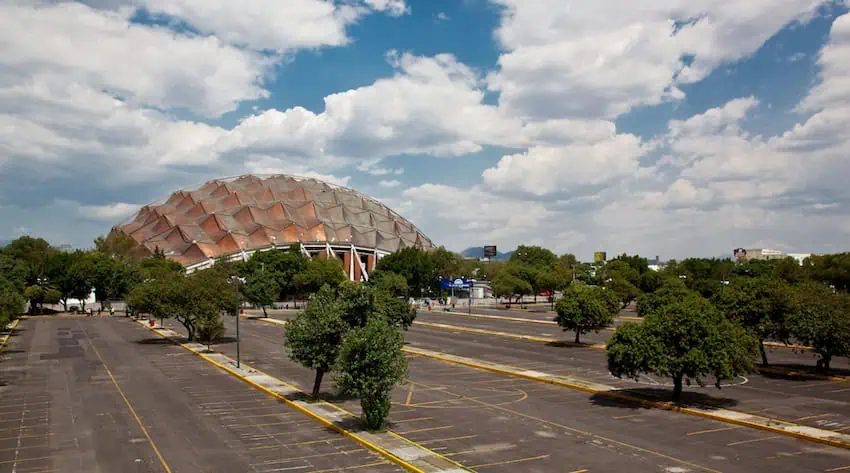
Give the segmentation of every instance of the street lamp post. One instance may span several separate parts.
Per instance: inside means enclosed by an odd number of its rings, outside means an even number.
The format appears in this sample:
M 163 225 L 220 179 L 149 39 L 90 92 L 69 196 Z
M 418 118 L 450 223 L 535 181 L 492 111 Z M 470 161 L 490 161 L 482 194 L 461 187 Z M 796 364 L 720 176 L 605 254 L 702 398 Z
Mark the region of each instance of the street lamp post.
M 237 368 L 241 368 L 241 361 L 240 338 L 240 331 L 239 329 L 240 325 L 239 321 L 240 317 L 239 290 L 239 284 L 243 280 L 237 276 L 233 276 L 235 291 L 235 300 L 236 308 L 235 306 L 236 328 L 236 340 L 237 362 Z

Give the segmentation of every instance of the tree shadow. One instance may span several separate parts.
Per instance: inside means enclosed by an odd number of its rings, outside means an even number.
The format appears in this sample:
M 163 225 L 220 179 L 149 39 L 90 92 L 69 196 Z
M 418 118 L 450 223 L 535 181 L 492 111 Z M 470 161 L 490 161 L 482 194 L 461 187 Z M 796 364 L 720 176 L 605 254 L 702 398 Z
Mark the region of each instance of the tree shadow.
M 135 343 L 142 345 L 166 345 L 171 343 L 169 339 L 158 337 L 155 338 L 151 337 L 152 338 L 147 338 L 136 340 Z
M 235 336 L 224 336 L 220 337 L 216 340 L 210 343 L 211 346 L 214 347 L 218 345 L 223 345 L 235 343 L 236 341 L 237 340 Z M 204 343 L 205 345 L 204 341 L 199 343 Z
M 25 353 L 25 351 L 24 350 L 10 349 L 3 349 L 1 353 L 0 351 L 0 354 L 5 355 L 14 354 Z
M 636 410 L 642 408 L 646 409 L 654 407 L 627 398 L 635 398 L 646 401 L 657 402 L 671 402 L 673 388 L 637 388 L 623 389 L 594 394 L 590 399 L 593 404 L 604 407 L 612 407 Z M 690 391 L 682 391 L 681 400 L 674 405 L 681 407 L 694 407 L 706 409 L 714 409 L 733 408 L 739 404 L 739 400 L 723 397 L 717 397 L 702 392 Z
M 577 343 L 565 340 L 560 340 L 558 341 L 548 342 L 544 344 L 549 347 L 566 348 L 580 348 L 585 349 L 593 347 L 594 343 L 589 343 L 583 342 Z
M 804 381 L 818 379 L 824 376 L 839 376 L 850 377 L 850 369 L 832 367 L 829 371 L 818 370 L 816 366 L 792 363 L 772 363 L 768 366 L 760 365 L 756 366 L 760 375 L 767 378 L 788 380 L 795 381 Z M 776 372 L 772 370 L 777 370 L 784 371 L 784 373 Z M 762 371 L 760 368 L 766 368 Z

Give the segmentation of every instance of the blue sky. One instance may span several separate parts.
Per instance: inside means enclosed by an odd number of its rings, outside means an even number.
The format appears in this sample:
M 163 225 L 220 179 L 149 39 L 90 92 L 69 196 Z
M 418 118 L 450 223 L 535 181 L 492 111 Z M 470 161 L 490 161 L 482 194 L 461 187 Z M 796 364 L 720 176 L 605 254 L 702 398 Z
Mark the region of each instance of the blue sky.
M 843 1 L 753 0 L 744 8 L 734 2 L 660 0 L 649 9 L 625 1 L 569 2 L 549 0 L 295 0 L 286 3 L 258 0 L 249 8 L 234 0 L 95 0 L 62 3 L 14 0 L 0 8 L 0 42 L 11 46 L 0 62 L 0 241 L 29 233 L 81 247 L 144 204 L 175 190 L 221 176 L 266 172 L 308 175 L 353 187 L 381 199 L 412 220 L 436 242 L 456 250 L 492 242 L 506 250 L 520 243 L 540 244 L 587 258 L 595 249 L 677 257 L 727 254 L 736 246 L 769 246 L 796 252 L 846 251 L 848 196 L 840 176 L 848 172 L 847 141 L 839 123 L 847 117 L 847 6 Z

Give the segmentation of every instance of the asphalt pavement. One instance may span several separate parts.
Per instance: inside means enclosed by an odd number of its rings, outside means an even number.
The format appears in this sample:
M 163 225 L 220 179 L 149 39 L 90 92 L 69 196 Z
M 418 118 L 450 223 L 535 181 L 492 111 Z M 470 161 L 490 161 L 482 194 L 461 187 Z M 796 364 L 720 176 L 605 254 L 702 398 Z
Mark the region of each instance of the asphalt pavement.
M 821 472 L 850 466 L 850 452 L 743 427 L 656 409 L 645 409 L 578 391 L 418 357 L 410 357 L 409 383 L 396 389 L 390 427 L 397 433 L 435 450 L 476 471 L 529 472 L 617 471 L 652 472 L 750 472 L 754 471 Z M 245 318 L 241 323 L 242 359 L 256 368 L 309 390 L 314 373 L 289 360 L 283 345 L 283 327 Z M 486 337 L 467 339 L 465 335 L 414 328 L 407 335 L 409 343 L 447 352 L 465 351 L 468 356 L 484 357 L 508 341 Z M 332 380 L 328 380 L 323 389 L 328 399 L 354 412 L 359 412 L 358 401 L 334 398 Z M 235 357 L 235 343 L 229 339 L 214 348 Z M 529 349 L 533 344 L 513 341 L 504 351 Z M 227 319 L 228 335 L 234 336 L 234 320 Z M 272 313 L 272 317 L 287 318 L 295 314 Z M 562 370 L 570 366 L 571 362 L 560 360 Z M 552 367 L 548 358 L 539 365 Z
M 270 397 L 223 372 L 190 353 L 162 339 L 125 318 L 64 318 L 32 318 L 22 322 L 2 354 L 0 373 L 0 473 L 94 472 L 137 473 L 145 472 L 188 473 L 214 473 L 295 471 L 300 473 L 351 470 L 384 472 L 401 471 L 397 466 Z

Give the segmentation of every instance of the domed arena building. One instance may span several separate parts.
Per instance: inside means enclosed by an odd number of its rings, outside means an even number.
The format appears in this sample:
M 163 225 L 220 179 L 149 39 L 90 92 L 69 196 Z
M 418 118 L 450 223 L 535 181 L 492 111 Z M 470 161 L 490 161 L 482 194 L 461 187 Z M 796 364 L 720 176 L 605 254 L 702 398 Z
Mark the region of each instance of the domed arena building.
M 300 243 L 303 252 L 311 257 L 327 257 L 341 260 L 350 280 L 366 280 L 380 258 L 403 248 L 414 247 L 426 250 L 432 248 L 432 242 L 410 222 L 376 200 L 351 189 L 308 178 L 285 175 L 263 176 L 245 175 L 241 177 L 212 180 L 195 189 L 175 191 L 165 200 L 146 205 L 130 220 L 113 228 L 110 237 L 122 234 L 131 236 L 145 253 L 152 254 L 159 249 L 168 258 L 182 264 L 189 272 L 210 267 L 216 259 L 245 260 L 254 252 L 288 248 L 295 243 Z

